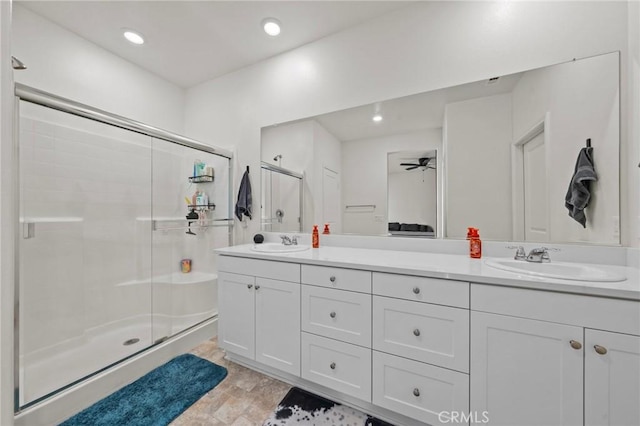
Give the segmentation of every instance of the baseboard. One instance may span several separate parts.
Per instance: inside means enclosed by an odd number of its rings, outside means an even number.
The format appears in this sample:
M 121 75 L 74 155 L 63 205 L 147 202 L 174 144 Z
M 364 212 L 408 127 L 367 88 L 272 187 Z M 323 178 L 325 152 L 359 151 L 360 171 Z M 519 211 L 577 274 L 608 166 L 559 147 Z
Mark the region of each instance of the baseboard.
M 15 418 L 14 426 L 46 426 L 59 423 L 124 386 L 136 380 L 150 371 L 168 361 L 176 356 L 187 352 L 199 344 L 217 335 L 217 317 L 206 321 L 98 374 L 65 390 L 58 394 L 19 413 Z
M 386 409 L 333 390 L 293 375 L 289 374 L 235 354 L 227 352 L 226 358 L 231 361 L 274 378 L 336 402 L 352 407 L 372 416 L 390 423 L 397 426 L 426 426 L 426 423 L 420 422 L 405 416 Z

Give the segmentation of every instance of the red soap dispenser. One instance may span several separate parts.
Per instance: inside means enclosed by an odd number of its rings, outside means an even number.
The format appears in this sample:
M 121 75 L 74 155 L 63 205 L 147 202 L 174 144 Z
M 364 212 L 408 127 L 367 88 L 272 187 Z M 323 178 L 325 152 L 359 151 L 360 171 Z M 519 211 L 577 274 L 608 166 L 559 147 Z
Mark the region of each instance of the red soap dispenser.
M 481 258 L 482 252 L 482 245 L 480 237 L 478 231 L 480 231 L 476 228 L 469 227 L 468 230 L 467 238 L 469 241 L 469 254 L 471 258 L 477 258 L 477 259 Z
M 329 224 L 327 223 L 325 223 L 324 226 L 323 234 L 328 235 L 330 234 Z
M 319 234 L 318 225 L 313 225 L 312 238 L 312 248 L 319 248 Z

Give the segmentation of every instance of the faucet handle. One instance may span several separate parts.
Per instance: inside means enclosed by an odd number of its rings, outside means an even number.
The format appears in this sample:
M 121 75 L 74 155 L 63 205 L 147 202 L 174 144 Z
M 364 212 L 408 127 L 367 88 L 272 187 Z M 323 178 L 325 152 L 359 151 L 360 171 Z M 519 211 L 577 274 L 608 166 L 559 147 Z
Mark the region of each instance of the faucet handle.
M 516 260 L 525 260 L 526 256 L 525 251 L 523 246 L 508 246 L 505 248 L 512 249 L 516 249 L 516 252 L 514 258 Z
M 294 235 L 291 237 L 291 241 L 293 245 L 297 245 L 298 243 L 298 239 L 297 241 L 298 235 Z

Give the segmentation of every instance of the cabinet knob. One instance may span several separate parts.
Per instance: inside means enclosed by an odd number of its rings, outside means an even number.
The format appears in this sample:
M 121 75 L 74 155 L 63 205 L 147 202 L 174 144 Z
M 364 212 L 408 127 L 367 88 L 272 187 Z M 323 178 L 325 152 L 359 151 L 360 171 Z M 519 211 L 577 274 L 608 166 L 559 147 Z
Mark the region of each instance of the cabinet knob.
M 419 294 L 420 292 L 420 288 L 418 287 L 414 287 L 413 290 L 414 294 Z
M 255 285 L 255 289 L 258 290 L 260 289 L 260 285 Z
M 253 288 L 253 285 L 252 284 L 248 284 L 247 287 L 249 289 Z
M 605 347 L 598 345 L 594 345 L 594 348 L 597 354 L 598 353 L 600 355 L 604 355 L 607 353 L 607 349 Z
M 582 348 L 582 344 L 579 342 L 574 340 L 570 340 L 570 344 L 573 349 L 578 350 Z
M 418 388 L 414 388 L 413 391 L 413 395 L 417 397 L 421 396 L 420 395 L 420 390 Z
M 420 336 L 420 334 L 421 334 L 419 329 L 414 329 L 413 334 L 416 336 Z
M 336 277 L 334 276 L 332 276 L 329 278 L 330 282 L 335 283 L 336 279 Z
M 336 312 L 332 311 L 330 314 L 331 319 L 332 318 L 335 318 L 336 316 Z
M 333 362 L 330 364 L 330 368 L 333 370 L 335 370 L 336 366 L 336 364 L 337 363 Z

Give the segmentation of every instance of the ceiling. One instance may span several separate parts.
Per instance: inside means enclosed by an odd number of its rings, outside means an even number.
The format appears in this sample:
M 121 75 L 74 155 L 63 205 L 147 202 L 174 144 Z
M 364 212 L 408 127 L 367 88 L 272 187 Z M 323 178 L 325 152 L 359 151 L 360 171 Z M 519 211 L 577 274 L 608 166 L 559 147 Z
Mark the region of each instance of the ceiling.
M 142 67 L 182 87 L 187 88 L 255 63 L 404 7 L 412 3 L 403 1 L 54 1 L 21 1 L 17 3 L 119 56 Z M 282 33 L 276 37 L 267 36 L 262 30 L 261 21 L 269 17 L 277 18 L 282 24 Z M 122 28 L 134 29 L 144 35 L 146 43 L 140 47 L 130 44 L 122 37 Z
M 339 140 L 343 142 L 352 140 L 367 139 L 417 132 L 421 130 L 442 128 L 443 124 L 445 107 L 448 103 L 511 92 L 523 74 L 519 73 L 500 77 L 495 84 L 490 84 L 485 80 L 389 100 L 326 114 L 314 117 L 320 124 Z M 374 123 L 371 118 L 378 109 L 384 118 L 381 122 Z

